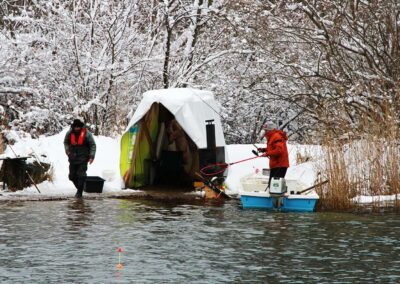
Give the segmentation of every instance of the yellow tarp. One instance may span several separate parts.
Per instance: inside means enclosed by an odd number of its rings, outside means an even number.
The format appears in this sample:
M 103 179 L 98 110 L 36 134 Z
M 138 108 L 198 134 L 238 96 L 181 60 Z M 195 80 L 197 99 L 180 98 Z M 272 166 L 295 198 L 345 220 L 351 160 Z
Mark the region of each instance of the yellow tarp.
M 129 131 L 124 134 L 121 140 L 121 149 L 120 170 L 127 188 L 134 188 L 146 185 L 145 183 L 146 179 L 145 174 L 145 160 L 155 158 L 155 145 L 158 132 L 158 128 L 159 104 L 154 103 L 148 113 L 141 119 L 139 123 L 130 128 Z
M 133 151 L 136 140 L 137 132 L 138 134 L 139 123 L 132 126 L 131 126 L 127 132 L 122 136 L 121 140 L 121 144 L 120 165 L 120 172 L 121 176 L 124 176 L 128 169 L 130 168 Z

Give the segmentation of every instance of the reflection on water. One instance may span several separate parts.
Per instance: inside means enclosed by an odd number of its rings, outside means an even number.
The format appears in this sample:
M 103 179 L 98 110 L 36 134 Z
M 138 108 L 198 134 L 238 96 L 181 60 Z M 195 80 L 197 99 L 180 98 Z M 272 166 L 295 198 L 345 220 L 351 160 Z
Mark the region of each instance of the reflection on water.
M 93 215 L 94 211 L 91 208 L 89 202 L 83 199 L 75 199 L 67 201 L 66 220 L 66 225 L 65 231 L 68 233 L 75 234 L 79 233 L 81 228 L 90 225 L 93 220 Z
M 240 209 L 239 202 L 213 203 L 162 202 L 153 200 L 82 200 L 56 202 L 0 203 L 0 283 L 7 283 L 246 283 L 400 283 L 400 221 L 397 215 L 361 215 L 326 213 L 305 214 L 275 213 Z M 115 268 L 118 261 L 117 249 L 120 245 L 123 249 L 122 261 L 125 267 L 119 271 Z

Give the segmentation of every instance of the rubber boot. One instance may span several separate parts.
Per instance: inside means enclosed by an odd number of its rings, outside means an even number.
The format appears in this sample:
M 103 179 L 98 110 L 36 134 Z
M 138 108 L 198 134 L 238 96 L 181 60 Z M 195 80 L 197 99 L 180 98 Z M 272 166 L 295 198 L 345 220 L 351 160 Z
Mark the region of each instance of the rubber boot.
M 75 195 L 76 198 L 82 198 L 82 190 L 77 190 L 76 194 Z
M 81 177 L 77 179 L 76 188 L 77 188 L 77 192 L 75 196 L 75 197 L 79 198 L 83 198 L 82 197 L 85 181 L 85 177 Z

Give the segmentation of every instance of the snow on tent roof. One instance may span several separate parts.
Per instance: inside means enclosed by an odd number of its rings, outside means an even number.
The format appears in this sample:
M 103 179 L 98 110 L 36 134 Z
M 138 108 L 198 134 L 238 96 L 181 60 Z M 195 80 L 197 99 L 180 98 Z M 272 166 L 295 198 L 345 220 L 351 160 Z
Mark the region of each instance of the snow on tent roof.
M 143 98 L 129 123 L 128 128 L 138 122 L 150 109 L 153 103 L 160 103 L 172 113 L 178 122 L 197 146 L 199 148 L 207 148 L 205 121 L 213 119 L 215 124 L 216 146 L 225 146 L 225 142 L 219 113 L 220 110 L 212 92 L 188 88 L 172 88 L 168 89 L 154 90 L 144 93 Z

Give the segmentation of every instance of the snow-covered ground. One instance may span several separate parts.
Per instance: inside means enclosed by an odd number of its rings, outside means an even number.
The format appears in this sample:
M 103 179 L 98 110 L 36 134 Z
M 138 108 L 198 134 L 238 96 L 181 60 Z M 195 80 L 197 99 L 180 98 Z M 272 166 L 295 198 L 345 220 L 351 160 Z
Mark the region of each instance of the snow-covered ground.
M 47 181 L 37 185 L 42 194 L 51 195 L 74 195 L 76 191 L 72 183 L 68 178 L 68 161 L 64 150 L 63 141 L 68 128 L 63 131 L 57 135 L 46 137 L 44 136 L 37 139 L 14 137 L 18 142 L 12 146 L 12 150 L 9 147 L 2 156 L 15 157 L 13 151 L 20 156 L 30 156 L 37 157 L 38 161 L 51 163 L 53 169 L 54 177 L 52 182 Z M 104 186 L 103 192 L 117 192 L 122 190 L 123 183 L 119 173 L 119 162 L 120 150 L 119 137 L 113 139 L 108 137 L 98 136 L 94 136 L 97 148 L 95 160 L 93 164 L 88 166 L 88 176 L 100 176 L 106 179 Z M 268 168 L 268 159 L 263 157 L 236 164 L 229 167 L 228 176 L 226 181 L 229 193 L 238 193 L 241 189 L 240 178 L 257 170 L 261 173 L 263 168 Z M 296 165 L 296 154 L 304 152 L 311 147 L 301 146 L 289 145 L 290 162 L 292 166 L 288 170 L 287 177 L 300 180 L 306 186 L 312 185 L 315 179 L 313 167 L 313 163 L 310 162 Z M 228 145 L 226 149 L 227 161 L 229 163 L 236 162 L 248 158 L 255 157 L 251 151 L 255 149 L 253 145 Z M 39 194 L 34 186 L 22 190 L 12 194 L 14 195 Z M 266 147 L 262 143 L 258 147 Z
M 15 157 L 14 151 L 18 156 L 34 156 L 30 159 L 51 163 L 53 170 L 53 181 L 47 181 L 37 185 L 43 195 L 52 196 L 73 196 L 77 190 L 68 178 L 68 168 L 69 164 L 64 149 L 63 142 L 67 129 L 56 135 L 37 139 L 16 137 L 17 143 L 12 148 L 8 147 L 4 153 L 0 157 Z M 88 167 L 88 176 L 98 176 L 102 177 L 106 180 L 104 185 L 103 192 L 108 193 L 122 191 L 123 183 L 119 174 L 120 138 L 112 138 L 100 136 L 95 136 L 96 145 L 97 145 L 96 157 L 94 163 Z M 320 156 L 320 147 L 316 146 L 294 145 L 288 145 L 290 164 L 286 178 L 299 181 L 305 188 L 315 184 L 318 159 Z M 239 180 L 244 176 L 257 172 L 261 173 L 263 168 L 268 168 L 268 159 L 264 157 L 254 159 L 229 166 L 226 182 L 229 194 L 236 194 L 243 190 Z M 230 145 L 226 146 L 227 163 L 232 163 L 256 156 L 251 151 L 255 149 L 254 145 Z M 357 203 L 366 203 L 395 200 L 396 196 L 358 196 L 353 200 Z M 35 187 L 32 186 L 21 191 L 15 192 L 1 192 L 3 196 L 34 195 L 39 194 Z M 299 154 L 304 157 L 312 157 L 312 160 L 304 163 L 296 164 L 296 160 Z M 261 147 L 266 146 L 262 144 L 255 145 Z
M 76 191 L 75 187 L 68 178 L 68 169 L 69 165 L 67 156 L 66 156 L 63 143 L 65 135 L 68 129 L 66 129 L 57 135 L 46 137 L 40 137 L 39 139 L 23 138 L 18 138 L 18 142 L 12 146 L 12 150 L 8 147 L 5 152 L 1 157 L 15 157 L 13 151 L 20 156 L 33 156 L 32 161 L 37 159 L 41 162 L 51 163 L 53 167 L 53 182 L 47 181 L 37 185 L 42 194 L 51 195 L 74 195 Z M 100 176 L 106 179 L 103 190 L 105 192 L 120 191 L 122 181 L 119 175 L 119 138 L 114 139 L 102 136 L 94 136 L 97 150 L 95 160 L 92 165 L 88 166 L 87 176 Z M 21 190 L 12 194 L 39 194 L 34 186 Z

